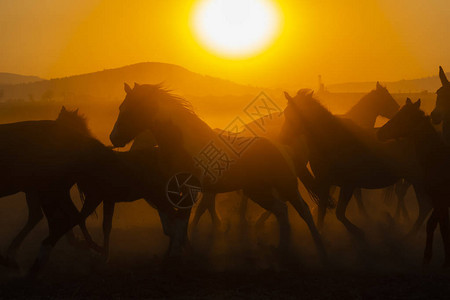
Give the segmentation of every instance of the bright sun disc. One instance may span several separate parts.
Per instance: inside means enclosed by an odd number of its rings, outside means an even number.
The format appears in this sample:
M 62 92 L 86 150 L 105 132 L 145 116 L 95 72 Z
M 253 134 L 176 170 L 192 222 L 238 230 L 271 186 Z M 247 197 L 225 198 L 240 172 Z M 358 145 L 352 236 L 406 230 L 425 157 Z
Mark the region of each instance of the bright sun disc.
M 279 31 L 280 15 L 279 11 L 273 1 L 269 0 L 200 0 L 193 12 L 192 24 L 195 33 L 200 43 L 210 50 L 222 56 L 232 58 L 239 58 L 248 57 L 264 50 L 275 38 Z

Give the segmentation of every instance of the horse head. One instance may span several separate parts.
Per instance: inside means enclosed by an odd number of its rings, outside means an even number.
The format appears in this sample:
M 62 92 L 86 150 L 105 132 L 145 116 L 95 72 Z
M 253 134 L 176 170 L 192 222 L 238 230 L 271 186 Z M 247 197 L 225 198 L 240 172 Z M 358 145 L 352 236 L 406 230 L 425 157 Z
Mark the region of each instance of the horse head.
M 434 124 L 440 124 L 443 120 L 448 118 L 450 115 L 450 84 L 442 67 L 439 67 L 439 76 L 441 81 L 442 87 L 438 89 L 436 93 L 437 95 L 436 104 L 434 109 L 431 114 L 431 119 Z
M 376 84 L 376 90 L 375 88 L 374 93 L 376 96 L 377 102 L 376 100 L 378 114 L 386 118 L 392 118 L 398 111 L 400 107 L 399 105 L 392 96 L 389 92 L 386 87 L 383 87 L 378 81 Z
M 408 97 L 405 104 L 383 127 L 378 130 L 377 135 L 380 140 L 385 141 L 390 139 L 394 139 L 406 137 L 410 136 L 415 129 L 417 125 L 421 123 L 425 116 L 424 112 L 420 109 L 421 99 L 413 103 Z
M 88 128 L 86 119 L 83 115 L 79 114 L 79 110 L 77 109 L 71 111 L 66 109 L 63 105 L 56 120 L 58 123 L 73 129 L 75 129 L 82 133 L 90 136 L 91 134 L 89 128 Z
M 280 142 L 288 144 L 293 141 L 293 137 L 304 134 L 304 129 L 301 118 L 299 118 L 299 114 L 302 108 L 303 101 L 308 99 L 312 99 L 313 91 L 309 89 L 302 89 L 297 92 L 295 97 L 290 96 L 287 92 L 283 92 L 288 102 L 286 107 L 284 111 L 285 120 L 282 126 L 280 133 Z
M 124 87 L 126 94 L 125 98 L 119 108 L 119 114 L 112 131 L 110 135 L 110 139 L 114 146 L 118 147 L 122 147 L 127 144 L 143 131 L 149 128 L 149 124 L 158 109 L 157 100 L 154 95 L 159 86 L 153 85 L 139 85 L 136 82 L 133 89 L 125 82 Z

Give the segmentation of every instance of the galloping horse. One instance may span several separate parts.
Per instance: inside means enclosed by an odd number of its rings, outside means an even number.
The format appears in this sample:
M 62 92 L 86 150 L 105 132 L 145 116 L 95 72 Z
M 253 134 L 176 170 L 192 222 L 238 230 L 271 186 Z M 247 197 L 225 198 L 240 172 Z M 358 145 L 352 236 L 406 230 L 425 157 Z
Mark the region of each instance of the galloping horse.
M 135 84 L 133 90 L 125 83 L 126 96 L 120 107 L 118 117 L 110 136 L 111 142 L 116 146 L 124 146 L 140 133 L 147 129 L 151 130 L 156 139 L 167 164 L 163 168 L 167 174 L 174 175 L 180 172 L 186 172 L 192 174 L 198 178 L 202 185 L 202 191 L 212 193 L 220 193 L 242 189 L 246 195 L 264 208 L 274 213 L 280 225 L 280 241 L 279 246 L 281 250 L 287 250 L 290 243 L 290 228 L 285 201 L 289 201 L 308 225 L 314 241 L 322 259 L 326 260 L 326 254 L 321 237 L 316 228 L 309 208 L 300 195 L 297 188 L 297 179 L 288 155 L 281 146 L 276 145 L 263 138 L 256 138 L 249 143 L 244 150 L 236 148 L 232 149 L 243 150 L 237 154 L 228 148 L 233 146 L 232 141 L 228 144 L 223 140 L 204 122 L 194 113 L 186 100 L 172 95 L 158 85 L 143 85 Z M 210 146 L 219 151 L 217 163 L 216 167 L 221 167 L 220 171 L 212 174 L 217 177 L 212 177 L 207 160 L 202 154 L 211 154 Z
M 363 128 L 372 129 L 375 125 L 378 116 L 382 116 L 386 118 L 391 118 L 399 110 L 399 106 L 387 89 L 377 82 L 374 90 L 365 95 L 351 108 L 344 114 L 338 116 L 341 118 L 350 119 Z M 275 113 L 258 119 L 245 125 L 257 134 L 272 140 L 278 141 L 280 131 L 285 119 L 284 114 Z M 220 224 L 220 220 L 215 209 L 215 195 L 204 195 L 199 204 L 191 225 L 196 226 L 201 216 L 206 210 L 210 213 L 213 225 L 216 229 Z M 309 175 L 304 166 L 307 162 L 307 155 L 304 145 L 295 146 L 294 156 L 300 181 L 304 183 L 307 189 L 311 187 Z M 404 198 L 406 191 L 410 185 L 401 181 L 395 185 L 395 191 L 398 197 L 397 216 L 400 212 L 407 213 L 404 203 Z M 360 212 L 367 216 L 361 194 L 361 189 L 355 189 L 354 193 Z M 245 222 L 245 216 L 247 204 L 247 198 L 242 194 L 240 213 L 241 224 Z M 270 212 L 266 212 L 261 215 L 256 224 L 261 224 L 270 216 Z M 264 124 L 264 131 L 261 130 L 260 124 Z
M 355 188 L 377 189 L 393 185 L 401 178 L 405 178 L 414 184 L 420 208 L 419 215 L 413 230 L 418 229 L 428 213 L 428 204 L 423 197 L 423 191 L 420 180 L 420 176 L 418 163 L 413 152 L 408 149 L 408 145 L 401 142 L 380 143 L 375 138 L 374 134 L 370 134 L 349 120 L 341 119 L 333 115 L 312 97 L 312 90 L 300 90 L 294 98 L 285 92 L 288 104 L 284 112 L 286 120 L 281 133 L 281 138 L 288 141 L 300 136 L 305 135 L 310 152 L 309 161 L 319 186 L 319 213 L 318 226 L 322 226 L 325 215 L 330 186 L 335 185 L 341 188 L 340 194 L 336 210 L 336 216 L 352 234 L 358 237 L 363 237 L 363 232 L 346 218 L 345 214 L 346 208 Z
M 405 105 L 401 109 L 394 117 L 379 130 L 378 137 L 382 140 L 405 138 L 412 144 L 417 153 L 423 172 L 422 178 L 425 183 L 425 189 L 431 200 L 433 208 L 432 213 L 427 222 L 426 233 L 427 231 L 426 245 L 424 255 L 424 263 L 428 263 L 431 259 L 432 255 L 432 248 L 434 231 L 439 224 L 445 252 L 445 260 L 444 267 L 450 267 L 450 242 L 449 219 L 448 209 L 450 205 L 450 191 L 449 187 L 450 179 L 450 148 L 442 140 L 439 134 L 434 128 L 430 122 L 430 120 L 420 108 L 420 99 L 414 103 L 408 98 Z
M 119 202 L 130 202 L 143 199 L 151 206 L 157 209 L 160 217 L 164 233 L 170 237 L 170 244 L 167 253 L 170 256 L 179 254 L 186 243 L 188 221 L 189 221 L 190 210 L 176 210 L 166 199 L 165 189 L 167 178 L 163 177 L 158 165 L 159 153 L 158 148 L 155 147 L 151 148 L 145 148 L 133 149 L 127 152 L 115 152 L 117 163 L 115 168 L 108 167 L 105 171 L 104 177 L 92 178 L 89 176 L 84 176 L 79 179 L 77 183 L 81 191 L 85 196 L 85 201 L 81 213 L 84 217 L 88 212 L 92 212 L 99 204 L 103 202 L 103 228 L 104 240 L 103 247 L 99 247 L 91 238 L 88 233 L 85 237 L 91 247 L 104 255 L 107 260 L 109 256 L 109 243 L 115 204 Z M 106 180 L 103 178 L 111 178 Z M 182 228 L 177 230 L 174 228 Z
M 16 266 L 16 253 L 23 240 L 42 218 L 44 214 L 48 222 L 49 234 L 42 242 L 39 254 L 29 272 L 30 276 L 35 277 L 41 268 L 47 261 L 54 246 L 59 239 L 74 226 L 81 222 L 81 215 L 73 204 L 70 197 L 70 189 L 76 182 L 80 175 L 87 174 L 94 177 L 99 175 L 96 167 L 100 165 L 109 166 L 114 159 L 114 153 L 97 140 L 89 135 L 87 127 L 74 125 L 71 118 L 62 118 L 67 111 L 63 108 L 57 120 L 27 121 L 0 125 L 0 138 L 2 142 L 0 146 L 0 164 L 2 171 L 0 175 L 0 197 L 14 194 L 18 192 L 25 192 L 29 213 L 29 217 L 26 225 L 14 239 L 7 252 L 7 257 L 4 261 L 8 265 Z
M 161 223 L 165 234 L 170 237 L 169 255 L 180 253 L 186 241 L 184 233 L 187 229 L 187 224 L 189 220 L 189 210 L 176 211 L 166 199 L 164 191 L 166 182 L 158 168 L 158 148 L 155 148 L 152 138 L 147 132 L 138 137 L 128 152 L 114 152 L 116 160 L 108 166 L 100 164 L 96 165 L 97 169 L 95 176 L 85 173 L 77 177 L 77 183 L 79 190 L 84 196 L 84 203 L 81 211 L 82 221 L 80 225 L 85 239 L 89 247 L 104 255 L 108 260 L 109 252 L 109 241 L 112 225 L 115 203 L 122 202 L 131 202 L 142 198 L 151 206 L 157 209 L 161 219 Z M 103 228 L 104 240 L 103 247 L 98 246 L 92 239 L 86 227 L 85 222 L 86 217 L 92 213 L 98 205 L 103 202 Z M 81 133 L 90 135 L 85 118 L 78 114 L 78 110 L 68 111 L 63 108 L 57 120 L 73 128 L 80 128 Z M 181 227 L 182 236 L 175 236 L 176 232 L 173 227 Z

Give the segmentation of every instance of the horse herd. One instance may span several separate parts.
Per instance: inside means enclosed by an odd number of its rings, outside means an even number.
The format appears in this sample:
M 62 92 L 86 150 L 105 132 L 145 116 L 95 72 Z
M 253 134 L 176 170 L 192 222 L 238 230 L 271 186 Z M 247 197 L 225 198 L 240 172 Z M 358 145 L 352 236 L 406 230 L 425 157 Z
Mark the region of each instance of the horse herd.
M 203 196 L 196 210 L 191 226 L 196 226 L 202 214 L 208 210 L 216 227 L 220 227 L 220 220 L 215 210 L 215 194 L 238 191 L 242 197 L 241 221 L 245 221 L 245 210 L 248 199 L 252 200 L 266 210 L 256 224 L 260 224 L 273 213 L 279 225 L 279 251 L 284 254 L 291 245 L 291 231 L 286 202 L 290 203 L 307 225 L 321 260 L 327 264 L 327 253 L 319 231 L 323 226 L 327 208 L 336 206 L 336 217 L 357 240 L 364 240 L 364 232 L 346 217 L 346 207 L 354 194 L 361 212 L 366 213 L 360 190 L 385 188 L 395 191 L 398 197 L 397 214 L 405 213 L 403 198 L 410 184 L 414 187 L 420 211 L 410 234 L 416 233 L 428 216 L 424 263 L 431 261 L 433 234 L 439 224 L 445 251 L 445 266 L 450 266 L 450 238 L 448 208 L 450 201 L 450 192 L 447 187 L 450 180 L 450 84 L 440 67 L 441 88 L 437 92 L 436 106 L 429 118 L 420 108 L 420 99 L 413 103 L 409 98 L 401 109 L 385 88 L 378 84 L 374 90 L 365 96 L 345 115 L 333 115 L 315 99 L 311 90 L 300 90 L 294 97 L 286 93 L 287 105 L 282 116 L 270 116 L 271 128 L 262 137 L 252 138 L 243 134 L 240 141 L 248 141 L 246 148 L 237 155 L 223 140 L 223 131 L 213 130 L 195 114 L 187 101 L 168 92 L 158 85 L 136 85 L 132 88 L 125 83 L 126 97 L 120 106 L 118 117 L 109 138 L 115 147 L 122 147 L 135 140 L 128 152 L 118 152 L 104 145 L 92 136 L 83 117 L 77 111 L 68 111 L 63 107 L 56 120 L 29 121 L 0 125 L 0 163 L 2 170 L 0 177 L 0 197 L 25 192 L 28 209 L 28 221 L 13 240 L 0 262 L 7 267 L 18 267 L 16 258 L 19 247 L 28 234 L 45 215 L 49 231 L 29 272 L 29 276 L 36 277 L 49 258 L 52 248 L 64 234 L 74 244 L 80 243 L 71 231 L 74 226 L 80 225 L 86 245 L 108 257 L 109 240 L 115 203 L 132 201 L 143 198 L 158 211 L 164 233 L 171 239 L 167 255 L 174 256 L 180 255 L 188 244 L 188 226 L 191 210 L 177 208 L 167 200 L 167 183 L 174 174 L 187 173 L 199 179 Z M 97 245 L 90 236 L 84 221 L 102 201 L 104 210 L 103 225 L 104 239 L 103 246 Z M 219 176 L 211 177 L 212 164 L 204 167 L 205 161 L 198 162 L 207 145 L 215 145 L 216 153 L 214 163 Z M 299 192 L 298 178 L 318 206 L 316 224 L 309 208 Z M 70 188 L 76 184 L 84 201 L 81 211 L 77 210 L 70 196 Z M 380 115 L 390 119 L 382 128 L 374 128 L 376 117 Z M 341 189 L 336 205 L 332 196 L 335 186 Z M 147 131 L 156 139 L 157 147 L 146 138 Z M 431 123 L 442 123 L 442 132 L 438 133 Z

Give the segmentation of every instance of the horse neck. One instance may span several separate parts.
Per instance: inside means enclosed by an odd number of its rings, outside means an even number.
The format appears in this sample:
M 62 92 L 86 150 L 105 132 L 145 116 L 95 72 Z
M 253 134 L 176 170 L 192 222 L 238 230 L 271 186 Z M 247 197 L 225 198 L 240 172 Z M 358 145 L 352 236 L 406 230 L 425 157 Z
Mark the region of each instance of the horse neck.
M 339 119 L 331 114 L 327 115 L 324 113 L 323 118 L 319 117 L 314 118 L 313 120 L 304 124 L 305 128 L 305 136 L 308 144 L 313 152 L 321 153 L 323 155 L 331 153 L 340 148 L 348 143 L 351 136 Z
M 416 150 L 420 160 L 425 164 L 431 160 L 440 157 L 439 153 L 446 150 L 445 144 L 442 140 L 439 135 L 431 124 L 426 118 L 417 126 L 417 128 L 412 136 L 412 139 Z
M 192 158 L 200 153 L 201 151 L 209 142 L 217 137 L 213 130 L 204 122 L 196 116 L 189 112 L 178 109 L 175 110 L 169 109 L 162 111 L 159 118 L 152 122 L 150 128 L 154 135 L 163 156 L 172 168 L 183 168 L 181 169 L 191 168 L 194 161 Z
M 378 114 L 379 114 L 377 109 L 375 109 L 374 101 L 377 96 L 372 92 L 359 99 L 358 103 L 353 106 L 345 115 L 345 117 L 350 119 L 356 123 L 360 126 L 366 128 L 373 128 L 375 124 Z
M 449 145 L 450 145 L 450 116 L 448 116 L 443 120 L 442 129 L 442 133 L 444 141 Z

